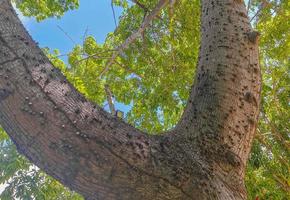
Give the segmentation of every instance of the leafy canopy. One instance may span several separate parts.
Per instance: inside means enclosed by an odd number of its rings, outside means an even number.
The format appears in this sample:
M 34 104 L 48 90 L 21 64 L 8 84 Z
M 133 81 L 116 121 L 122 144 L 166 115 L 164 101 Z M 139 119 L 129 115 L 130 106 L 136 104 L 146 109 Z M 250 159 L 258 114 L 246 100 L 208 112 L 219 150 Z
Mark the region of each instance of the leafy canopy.
M 22 12 L 24 16 L 34 17 L 39 21 L 43 20 L 49 17 L 61 17 L 66 11 L 78 8 L 79 4 L 79 0 L 36 0 L 12 0 L 13 4 L 14 2 L 16 6 Z

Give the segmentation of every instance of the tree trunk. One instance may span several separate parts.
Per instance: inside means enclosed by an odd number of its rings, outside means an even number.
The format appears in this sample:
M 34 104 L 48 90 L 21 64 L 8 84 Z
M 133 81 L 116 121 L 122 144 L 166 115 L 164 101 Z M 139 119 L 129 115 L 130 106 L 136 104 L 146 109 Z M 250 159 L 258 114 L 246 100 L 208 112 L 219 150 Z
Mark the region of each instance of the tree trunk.
M 176 128 L 159 136 L 151 136 L 127 124 L 120 119 L 112 116 L 83 97 L 49 61 L 24 29 L 8 0 L 0 0 L 0 123 L 17 146 L 18 151 L 28 157 L 32 162 L 65 185 L 81 194 L 88 199 L 140 199 L 144 200 L 151 199 L 161 200 L 172 199 L 219 199 L 223 200 L 236 199 L 246 199 L 244 180 L 245 168 L 256 126 L 259 109 L 261 79 L 258 58 L 257 33 L 251 30 L 244 3 L 240 0 L 202 0 L 201 28 L 202 36 L 197 75 L 184 113 Z

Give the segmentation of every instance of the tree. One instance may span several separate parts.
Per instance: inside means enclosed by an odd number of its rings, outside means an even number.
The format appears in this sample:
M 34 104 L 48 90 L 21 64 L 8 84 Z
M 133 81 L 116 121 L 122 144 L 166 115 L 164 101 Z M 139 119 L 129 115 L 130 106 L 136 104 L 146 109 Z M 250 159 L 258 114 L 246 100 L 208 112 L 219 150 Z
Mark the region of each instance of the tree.
M 151 198 L 160 199 L 180 199 L 193 198 L 202 199 L 208 197 L 226 199 L 245 199 L 245 190 L 243 180 L 245 167 L 254 133 L 259 109 L 260 81 L 256 38 L 258 33 L 252 31 L 246 18 L 244 5 L 237 1 L 232 2 L 220 1 L 202 1 L 202 40 L 197 75 L 186 109 L 176 128 L 160 136 L 149 136 L 117 119 L 112 117 L 82 97 L 48 61 L 19 24 L 10 7 L 1 16 L 1 23 L 5 25 L 1 39 L 5 56 L 2 63 L 5 80 L 1 80 L 1 123 L 22 152 L 40 167 L 63 183 L 79 192 L 88 198 L 115 199 L 119 196 L 123 199 Z M 10 5 L 4 4 L 5 9 Z

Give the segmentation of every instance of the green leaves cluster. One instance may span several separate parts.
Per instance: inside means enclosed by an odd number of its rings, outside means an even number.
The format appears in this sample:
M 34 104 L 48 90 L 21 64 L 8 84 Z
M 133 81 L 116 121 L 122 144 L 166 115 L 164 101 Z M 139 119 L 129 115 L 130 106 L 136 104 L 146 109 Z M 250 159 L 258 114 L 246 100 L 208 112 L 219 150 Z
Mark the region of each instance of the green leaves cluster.
M 163 10 L 140 37 L 125 50 L 115 58 L 113 64 L 106 69 L 108 63 L 118 47 L 134 32 L 140 27 L 145 17 L 156 4 L 158 0 L 139 0 L 140 6 L 125 0 L 114 0 L 113 3 L 117 6 L 122 6 L 124 10 L 118 26 L 114 32 L 108 34 L 104 44 L 99 44 L 93 36 L 87 36 L 82 44 L 75 46 L 68 55 L 68 65 L 59 58 L 60 52 L 47 49 L 44 50 L 50 59 L 66 76 L 71 83 L 88 98 L 102 106 L 107 104 L 105 85 L 109 87 L 115 101 L 131 106 L 125 120 L 137 127 L 155 134 L 172 128 L 178 121 L 186 104 L 191 86 L 192 86 L 199 45 L 199 24 L 200 6 L 198 0 L 181 0 L 177 3 Z M 261 32 L 260 44 L 261 64 L 263 71 L 262 110 L 258 129 L 247 169 L 246 182 L 249 199 L 289 199 L 290 172 L 289 111 L 289 82 L 290 28 L 289 17 L 290 13 L 289 2 L 285 0 L 252 0 L 250 11 L 252 16 L 256 16 L 251 23 Z M 81 199 L 75 194 L 69 192 L 54 180 L 46 176 L 17 153 L 15 147 L 2 131 L 0 137 L 1 144 L 0 151 L 0 175 L 5 178 L 0 179 L 0 183 L 10 183 L 0 198 L 8 198 L 17 195 L 22 199 L 29 195 L 38 199 Z M 27 16 L 36 16 L 38 20 L 53 16 L 61 16 L 66 10 L 78 7 L 78 1 L 58 1 L 40 0 L 44 5 L 32 5 L 34 1 L 22 0 L 16 4 Z M 257 16 L 254 14 L 262 7 Z
M 21 11 L 24 16 L 35 17 L 37 21 L 41 21 L 49 17 L 61 17 L 66 11 L 78 8 L 79 4 L 79 0 L 12 0 L 15 4 L 17 8 Z
M 130 47 L 117 56 L 112 65 L 105 71 L 105 67 L 108 63 L 118 47 L 134 32 L 139 28 L 143 21 L 144 15 L 148 14 L 147 10 L 155 6 L 157 2 L 148 1 L 142 3 L 146 9 L 135 5 L 130 7 L 124 6 L 124 12 L 122 16 L 118 27 L 114 33 L 109 33 L 104 44 L 98 44 L 93 36 L 88 36 L 85 40 L 83 44 L 75 47 L 68 56 L 69 67 L 63 70 L 63 65 L 60 67 L 68 78 L 77 88 L 90 99 L 101 105 L 105 105 L 107 101 L 104 86 L 108 85 L 114 96 L 115 101 L 131 106 L 132 108 L 127 114 L 126 120 L 131 123 L 140 128 L 155 134 L 173 127 L 179 118 L 186 103 L 189 91 L 193 80 L 195 64 L 197 59 L 199 40 L 199 19 L 194 16 L 199 16 L 199 5 L 198 1 L 190 2 L 186 1 L 182 1 L 174 7 L 174 14 L 171 16 L 168 9 L 164 10 L 154 22 L 146 30 Z M 54 57 L 52 60 L 57 66 L 58 59 L 56 54 L 53 53 L 49 56 Z M 188 17 L 184 17 L 185 12 Z

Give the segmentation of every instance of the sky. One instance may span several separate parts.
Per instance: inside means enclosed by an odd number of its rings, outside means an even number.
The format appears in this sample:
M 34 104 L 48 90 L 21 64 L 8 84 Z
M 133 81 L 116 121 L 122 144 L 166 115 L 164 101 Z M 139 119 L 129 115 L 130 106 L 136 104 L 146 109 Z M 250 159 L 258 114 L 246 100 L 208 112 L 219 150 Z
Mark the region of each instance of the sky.
M 64 16 L 60 19 L 52 18 L 39 22 L 36 22 L 35 18 L 30 18 L 24 17 L 19 13 L 20 18 L 27 29 L 34 39 L 34 40 L 38 42 L 40 47 L 48 47 L 51 49 L 59 49 L 62 54 L 68 53 L 73 47 L 75 42 L 77 44 L 82 44 L 84 33 L 88 30 L 87 34 L 95 37 L 98 43 L 102 43 L 105 39 L 107 34 L 115 30 L 115 25 L 110 0 L 80 0 L 80 5 L 79 9 L 66 12 Z M 120 7 L 114 7 L 116 15 L 117 21 L 122 11 Z M 248 0 L 247 0 L 245 1 L 246 5 Z M 66 32 L 69 36 L 69 37 L 65 34 Z
M 98 43 L 103 43 L 108 33 L 113 32 L 116 26 L 115 24 L 110 0 L 80 0 L 80 5 L 78 9 L 66 12 L 64 16 L 59 19 L 55 18 L 50 18 L 40 22 L 38 22 L 33 18 L 24 17 L 18 10 L 19 17 L 30 34 L 35 41 L 38 42 L 41 48 L 48 47 L 52 50 L 56 49 L 60 50 L 60 54 L 68 54 L 76 44 L 82 44 L 84 35 L 93 35 L 96 39 Z M 115 101 L 116 108 L 126 113 L 130 110 L 130 106 L 126 106 Z M 114 7 L 117 23 L 118 21 L 118 17 L 121 15 L 122 11 L 121 7 Z M 104 109 L 109 110 L 108 105 Z M 62 59 L 66 59 L 66 57 L 62 57 Z
M 40 47 L 48 47 L 51 49 L 59 49 L 63 55 L 64 54 L 70 51 L 75 44 L 81 44 L 83 40 L 83 37 L 87 29 L 87 34 L 92 35 L 96 38 L 97 42 L 102 43 L 106 37 L 107 33 L 114 31 L 115 25 L 112 11 L 111 6 L 111 1 L 107 0 L 80 0 L 80 5 L 79 9 L 66 12 L 62 18 L 58 19 L 54 18 L 50 18 L 40 22 L 36 22 L 35 18 L 31 18 L 23 17 L 20 13 L 20 18 L 29 32 L 33 36 L 34 40 L 38 42 Z M 120 7 L 115 7 L 115 9 L 117 21 L 122 11 Z M 67 33 L 69 37 L 66 35 Z

